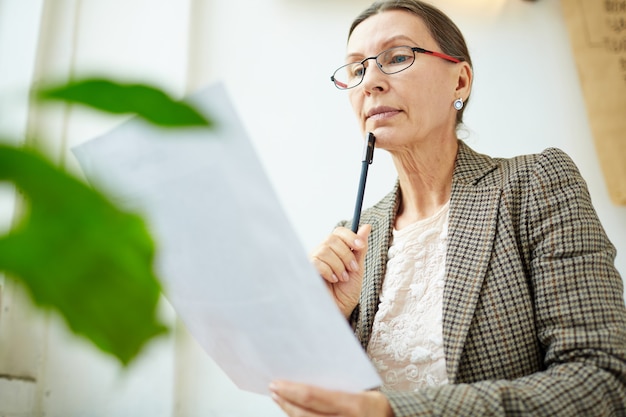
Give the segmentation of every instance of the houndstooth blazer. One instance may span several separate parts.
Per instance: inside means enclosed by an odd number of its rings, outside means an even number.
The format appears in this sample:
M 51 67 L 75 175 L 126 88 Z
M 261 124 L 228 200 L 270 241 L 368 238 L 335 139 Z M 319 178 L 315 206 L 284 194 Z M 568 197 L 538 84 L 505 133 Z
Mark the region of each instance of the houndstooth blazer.
M 443 337 L 449 385 L 412 392 L 385 392 L 397 417 L 428 416 L 611 416 L 626 415 L 626 317 L 622 281 L 613 264 L 615 250 L 605 234 L 592 205 L 585 183 L 571 159 L 559 149 L 547 149 L 541 154 L 505 159 L 495 159 L 476 153 L 460 141 L 451 193 L 443 309 Z M 367 346 L 379 300 L 400 192 L 397 187 L 375 206 L 363 212 L 361 223 L 372 225 L 360 303 L 352 313 L 350 321 L 363 347 Z

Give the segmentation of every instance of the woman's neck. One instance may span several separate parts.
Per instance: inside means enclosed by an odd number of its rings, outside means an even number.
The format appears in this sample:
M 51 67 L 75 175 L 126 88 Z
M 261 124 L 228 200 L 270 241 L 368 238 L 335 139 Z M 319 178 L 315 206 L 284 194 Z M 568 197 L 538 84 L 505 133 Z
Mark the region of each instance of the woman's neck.
M 428 218 L 437 212 L 450 198 L 452 179 L 458 148 L 458 141 L 447 141 L 444 145 L 440 143 L 435 146 L 425 146 L 391 154 L 398 173 L 401 193 L 401 199 L 395 223 L 395 228 L 400 229 L 421 219 Z

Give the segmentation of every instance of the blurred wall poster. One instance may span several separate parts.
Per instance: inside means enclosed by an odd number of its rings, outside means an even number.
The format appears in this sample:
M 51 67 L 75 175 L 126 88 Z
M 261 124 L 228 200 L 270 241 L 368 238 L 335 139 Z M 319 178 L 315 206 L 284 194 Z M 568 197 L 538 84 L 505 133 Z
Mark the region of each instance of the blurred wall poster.
M 626 0 L 561 0 L 565 21 L 568 28 L 592 132 L 610 197 L 615 204 L 626 205 Z

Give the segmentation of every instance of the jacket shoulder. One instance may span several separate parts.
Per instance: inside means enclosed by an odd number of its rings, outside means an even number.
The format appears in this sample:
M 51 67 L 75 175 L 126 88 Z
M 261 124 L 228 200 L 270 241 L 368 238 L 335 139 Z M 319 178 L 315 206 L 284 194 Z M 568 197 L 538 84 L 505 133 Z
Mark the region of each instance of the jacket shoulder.
M 570 181 L 573 179 L 582 181 L 579 171 L 572 159 L 563 150 L 556 148 L 548 148 L 539 153 L 520 155 L 508 158 L 491 158 L 496 167 L 481 179 L 482 184 L 497 186 L 504 188 L 510 185 L 522 182 L 531 181 L 537 178 L 543 178 L 555 181 Z

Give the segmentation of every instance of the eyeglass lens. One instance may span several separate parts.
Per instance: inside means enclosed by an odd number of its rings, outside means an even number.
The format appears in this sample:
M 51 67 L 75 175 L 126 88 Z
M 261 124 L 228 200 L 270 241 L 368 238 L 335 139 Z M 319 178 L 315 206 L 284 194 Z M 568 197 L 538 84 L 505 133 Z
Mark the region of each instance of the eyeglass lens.
M 345 65 L 336 70 L 331 79 L 339 89 L 346 89 L 354 87 L 360 83 L 364 76 L 369 60 L 374 59 L 377 65 L 382 72 L 386 74 L 393 74 L 406 69 L 412 65 L 415 59 L 415 54 L 411 47 L 405 46 L 401 46 L 385 50 L 375 57 L 368 58 L 363 61 Z

